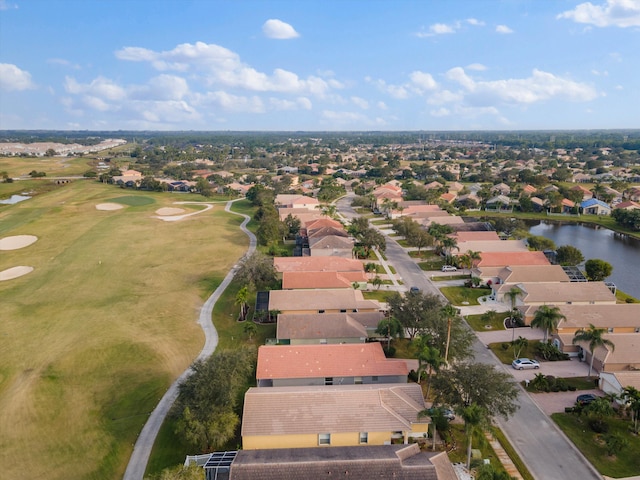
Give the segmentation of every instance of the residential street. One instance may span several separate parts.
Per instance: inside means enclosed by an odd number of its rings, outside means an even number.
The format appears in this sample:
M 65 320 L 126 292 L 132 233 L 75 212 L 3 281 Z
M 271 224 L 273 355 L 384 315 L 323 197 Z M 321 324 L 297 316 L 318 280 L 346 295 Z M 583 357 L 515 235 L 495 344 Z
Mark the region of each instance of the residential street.
M 587 480 L 603 479 L 553 422 L 533 401 L 522 387 L 518 399 L 520 407 L 516 413 L 507 420 L 497 418 L 496 422 L 503 431 L 536 479 L 545 480 Z M 386 256 L 389 264 L 393 265 L 406 287 L 416 286 L 426 293 L 435 293 L 441 295 L 437 287 L 398 243 L 387 235 L 387 245 Z M 513 370 L 509 367 L 501 364 L 480 340 L 476 340 L 473 347 L 476 361 L 493 365 L 497 368 L 512 374 Z M 336 202 L 339 213 L 347 220 L 357 215 L 350 205 L 352 194 Z M 473 311 L 495 309 L 497 305 L 485 304 Z

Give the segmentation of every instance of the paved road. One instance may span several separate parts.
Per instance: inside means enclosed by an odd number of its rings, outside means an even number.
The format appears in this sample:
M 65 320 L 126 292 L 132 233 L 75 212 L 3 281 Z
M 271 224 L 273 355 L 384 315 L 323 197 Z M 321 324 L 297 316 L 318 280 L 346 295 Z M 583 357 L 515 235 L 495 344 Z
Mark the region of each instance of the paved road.
M 178 387 L 192 372 L 190 366 L 179 378 L 174 381 L 149 417 L 136 442 L 123 478 L 125 480 L 142 480 L 146 469 L 150 454 L 160 428 L 167 414 L 178 396 Z M 203 360 L 212 355 L 218 345 L 218 334 L 212 322 L 212 311 L 216 302 L 233 279 L 237 269 L 237 265 L 231 269 L 222 282 L 201 308 L 198 322 L 204 331 L 205 337 L 205 345 L 196 360 Z M 245 228 L 250 219 L 248 216 L 230 211 L 233 200 L 225 205 L 225 211 L 243 216 L 244 220 L 240 227 L 249 237 L 250 243 L 248 251 L 245 255 L 251 255 L 256 249 L 256 237 Z
M 508 421 L 499 418 L 495 421 L 505 434 L 534 477 L 539 480 L 601 480 L 602 478 L 568 439 L 532 400 L 520 386 L 519 402 L 520 408 Z M 405 250 L 391 238 L 387 237 L 387 257 L 407 286 L 417 286 L 426 292 L 440 294 L 439 290 L 408 255 Z M 473 345 L 474 355 L 477 362 L 490 364 L 509 373 L 508 367 L 501 364 L 480 340 L 476 340 Z M 358 215 L 349 205 L 351 199 L 348 195 L 335 203 L 342 216 L 348 219 Z

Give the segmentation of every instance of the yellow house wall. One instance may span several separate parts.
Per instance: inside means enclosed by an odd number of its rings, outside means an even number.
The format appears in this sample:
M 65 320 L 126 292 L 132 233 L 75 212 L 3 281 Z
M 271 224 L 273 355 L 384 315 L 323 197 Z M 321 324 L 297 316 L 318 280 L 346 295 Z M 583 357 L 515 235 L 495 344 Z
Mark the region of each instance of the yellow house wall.
M 318 447 L 318 434 L 298 434 L 296 435 L 249 436 L 243 436 L 243 449 L 247 450 L 260 449 L 301 448 Z M 331 433 L 331 442 L 329 446 L 359 446 L 359 432 L 347 432 L 345 433 Z M 391 432 L 369 432 L 367 445 L 382 445 L 391 441 Z

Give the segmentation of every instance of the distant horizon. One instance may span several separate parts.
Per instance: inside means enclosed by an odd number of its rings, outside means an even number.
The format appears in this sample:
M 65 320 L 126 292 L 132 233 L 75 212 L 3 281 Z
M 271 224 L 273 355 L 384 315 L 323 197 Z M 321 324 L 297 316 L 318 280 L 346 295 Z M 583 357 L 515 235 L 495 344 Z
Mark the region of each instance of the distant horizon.
M 623 130 L 640 128 L 640 65 L 636 46 L 640 45 L 640 0 L 565 0 L 561 1 L 505 0 L 428 2 L 412 0 L 346 1 L 337 0 L 273 1 L 182 0 L 109 2 L 54 0 L 0 0 L 0 130 L 206 132 L 497 131 Z

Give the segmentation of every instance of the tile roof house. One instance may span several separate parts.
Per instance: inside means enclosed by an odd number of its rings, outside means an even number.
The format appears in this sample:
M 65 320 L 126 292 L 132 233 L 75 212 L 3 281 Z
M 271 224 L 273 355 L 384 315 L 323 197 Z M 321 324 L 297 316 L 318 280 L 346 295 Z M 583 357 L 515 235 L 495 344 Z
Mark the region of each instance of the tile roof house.
M 329 271 L 325 272 L 283 272 L 282 277 L 282 290 L 300 289 L 354 288 L 354 283 L 357 284 L 357 288 L 366 289 L 368 281 L 368 278 L 365 272 L 340 272 Z
M 319 210 L 315 211 L 304 208 L 283 208 L 278 208 L 278 215 L 280 220 L 283 221 L 290 215 L 299 219 L 300 219 L 301 223 L 309 222 L 317 219 L 326 218 Z
M 550 265 L 549 261 L 542 251 L 527 251 L 525 252 L 488 252 L 481 254 L 482 258 L 478 264 L 478 267 L 494 267 L 499 266 L 501 267 L 517 265 Z
M 242 429 L 243 450 L 271 448 L 300 448 L 322 446 L 382 445 L 391 443 L 392 438 L 400 438 L 406 444 L 410 437 L 422 437 L 427 431 L 429 419 L 418 415 L 426 407 L 421 387 L 415 383 L 406 384 L 279 387 L 266 388 L 252 387 L 245 393 Z
M 268 311 L 276 310 L 284 314 L 329 313 L 374 312 L 380 311 L 381 306 L 376 300 L 365 300 L 360 290 L 346 289 L 317 289 L 313 290 L 274 290 L 269 292 Z
M 547 265 L 517 266 L 497 267 L 486 267 L 477 269 L 478 277 L 485 282 L 491 282 L 494 298 L 498 301 L 506 301 L 505 297 L 506 293 L 510 291 L 512 287 L 519 283 L 550 282 L 568 282 L 571 280 L 560 265 Z
M 628 371 L 600 372 L 599 388 L 606 394 L 614 394 L 619 397 L 620 397 L 623 391 L 627 387 L 633 387 L 640 391 L 640 370 L 636 370 L 634 371 Z M 619 404 L 623 404 L 625 403 L 624 399 L 619 398 L 615 401 Z
M 560 312 L 567 318 L 560 321 L 557 330 L 558 334 L 574 334 L 577 330 L 588 328 L 591 323 L 598 328 L 605 328 L 611 333 L 640 333 L 640 304 L 617 304 L 613 305 L 558 305 Z
M 615 209 L 634 210 L 640 209 L 640 204 L 630 200 L 626 201 L 621 202 L 615 206 Z
M 638 356 L 638 351 L 640 351 L 640 334 L 636 333 L 622 333 L 618 334 L 605 334 L 604 338 L 610 340 L 614 345 L 615 349 L 605 346 L 595 348 L 593 367 L 599 372 L 614 372 L 633 371 L 640 370 L 640 360 Z M 564 347 L 573 346 L 573 334 L 554 335 L 554 342 L 560 349 L 564 351 Z M 585 362 L 591 362 L 591 355 L 588 342 L 578 342 L 577 345 L 580 348 Z
M 276 337 L 278 344 L 287 345 L 320 344 L 353 343 L 364 343 L 370 336 L 376 336 L 375 331 L 380 321 L 384 319 L 384 312 L 352 312 L 350 313 L 333 313 L 294 315 L 282 314 L 278 315 Z
M 309 244 L 310 254 L 312 257 L 323 256 L 333 256 L 345 258 L 351 258 L 353 255 L 353 248 L 355 244 L 355 240 L 354 239 L 337 235 L 327 235 L 325 236 L 309 238 Z
M 279 274 L 286 271 L 309 272 L 327 271 L 342 272 L 364 272 L 364 267 L 362 262 L 351 258 L 331 257 L 273 257 L 274 267 Z
M 494 231 L 459 231 L 461 232 L 456 232 L 451 235 L 459 242 L 477 241 L 500 240 L 498 234 Z
M 513 252 L 529 252 L 528 248 L 523 240 L 472 240 L 468 241 L 457 242 L 459 250 L 454 253 L 460 256 L 469 250 L 480 252 L 482 256 L 483 253 L 500 252 L 504 253 Z
M 616 297 L 604 282 L 529 282 L 523 283 L 512 284 L 524 292 L 516 301 L 516 306 L 528 306 L 574 304 L 592 305 L 599 304 L 616 304 Z
M 256 373 L 257 387 L 309 386 L 406 383 L 409 370 L 406 361 L 394 359 L 387 359 L 379 342 L 348 344 L 272 345 L 259 347 Z
M 365 444 L 361 446 L 333 447 L 329 448 L 317 447 L 313 448 L 242 450 L 235 452 L 218 452 L 198 457 L 205 471 L 205 480 L 219 480 L 223 478 L 230 480 L 291 480 L 328 478 L 351 480 L 389 479 L 402 480 L 459 480 L 446 452 L 422 452 L 417 444 L 372 446 Z
M 275 199 L 275 203 L 277 207 L 292 208 L 301 208 L 309 210 L 315 210 L 319 208 L 319 199 L 297 194 L 278 194 Z

